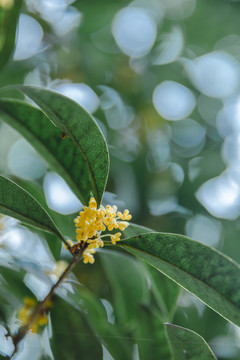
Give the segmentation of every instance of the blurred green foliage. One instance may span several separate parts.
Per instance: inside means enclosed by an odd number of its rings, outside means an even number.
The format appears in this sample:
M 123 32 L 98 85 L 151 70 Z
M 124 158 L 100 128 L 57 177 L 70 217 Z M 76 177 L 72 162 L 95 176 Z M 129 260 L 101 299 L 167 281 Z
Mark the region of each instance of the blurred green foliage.
M 62 84 L 86 84 L 96 93 L 97 99 L 88 94 L 88 104 L 108 143 L 110 154 L 110 174 L 106 190 L 117 195 L 133 215 L 134 222 L 158 231 L 184 234 L 218 249 L 238 262 L 240 261 L 239 226 L 240 203 L 239 166 L 239 73 L 240 45 L 239 24 L 240 2 L 221 0 L 158 0 L 154 1 L 138 0 L 133 2 L 108 0 L 75 1 L 69 6 L 63 1 L 56 2 L 50 10 L 47 1 L 24 1 L 20 12 L 33 18 L 41 27 L 39 38 L 26 38 L 20 55 L 14 52 L 12 36 L 15 32 L 20 1 L 16 1 L 12 9 L 0 11 L 0 64 L 3 68 L 0 73 L 1 87 L 13 84 L 38 85 L 55 90 Z M 84 350 L 83 358 L 100 357 L 111 359 L 106 349 L 110 349 L 117 360 L 122 358 L 137 359 L 157 358 L 170 359 L 162 324 L 162 319 L 198 332 L 210 345 L 219 359 L 238 360 L 240 356 L 239 329 L 223 319 L 192 296 L 182 291 L 174 315 L 176 288 L 168 278 L 163 279 L 161 289 L 156 288 L 154 280 L 163 276 L 145 266 L 119 249 L 113 257 L 106 258 L 106 252 L 99 253 L 94 266 L 79 264 L 68 283 L 84 289 L 81 301 L 77 295 L 70 306 L 58 299 L 52 315 L 53 329 L 52 350 L 44 357 L 65 359 L 67 355 L 58 348 L 65 340 L 72 359 L 79 357 Z M 0 248 L 1 282 L 3 290 L 0 313 L 1 323 L 5 327 L 16 314 L 12 311 L 19 307 L 30 288 L 29 273 L 45 281 L 44 274 L 48 269 L 46 260 L 47 256 L 54 262 L 48 246 L 43 234 L 38 238 L 18 224 L 6 223 L 0 231 Z M 138 57 L 130 56 L 120 48 L 112 31 L 116 14 L 122 9 L 129 6 L 143 9 L 154 20 L 156 32 L 153 44 L 146 53 Z M 24 177 L 29 167 L 16 170 L 17 165 L 29 162 L 25 158 L 28 154 L 14 151 L 14 147 L 22 136 L 0 121 L 0 172 L 15 177 L 36 195 L 39 187 L 41 198 L 46 171 L 39 176 L 30 175 L 34 185 L 28 184 L 29 178 Z M 196 99 L 194 109 L 178 121 L 164 117 L 153 101 L 153 94 L 157 86 L 165 81 L 173 81 L 186 87 Z M 69 236 L 73 214 L 61 223 Z M 205 183 L 218 177 L 216 181 L 200 195 L 199 191 Z M 68 23 L 62 16 L 68 11 L 75 14 Z M 20 228 L 25 232 L 19 239 L 11 230 Z M 163 307 L 170 309 L 169 319 L 165 319 L 162 311 Z M 76 330 L 77 315 L 83 330 Z M 169 111 L 175 108 L 176 103 L 170 99 Z M 44 254 L 36 263 L 39 247 Z M 79 305 L 89 304 L 88 313 Z M 70 289 L 63 289 L 61 296 L 66 300 L 65 293 Z M 69 256 L 62 250 L 61 259 Z M 90 341 L 85 343 L 82 331 Z M 142 294 L 138 293 L 140 284 L 142 284 Z M 140 302 L 135 304 L 137 293 Z M 15 44 L 20 42 L 20 32 Z M 200 74 L 196 78 L 196 68 Z M 194 122 L 186 122 L 190 117 Z M 60 329 L 64 322 L 64 331 Z

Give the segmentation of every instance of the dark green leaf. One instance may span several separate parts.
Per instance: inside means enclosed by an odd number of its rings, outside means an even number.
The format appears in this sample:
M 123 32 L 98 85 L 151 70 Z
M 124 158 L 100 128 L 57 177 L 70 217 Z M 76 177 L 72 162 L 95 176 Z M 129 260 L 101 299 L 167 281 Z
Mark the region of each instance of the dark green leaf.
M 52 233 L 64 241 L 62 236 L 49 216 L 42 207 L 29 193 L 19 186 L 4 176 L 0 175 L 0 213 L 13 217 L 28 225 L 33 226 Z
M 59 128 L 68 136 L 72 139 L 82 154 L 87 164 L 91 180 L 92 188 L 92 192 L 99 206 L 105 188 L 108 175 L 109 159 L 107 146 L 103 136 L 98 126 L 89 113 L 74 101 L 56 92 L 41 88 L 22 86 L 17 88 L 31 98 L 37 104 L 53 123 L 53 124 Z
M 58 298 L 54 303 L 54 307 L 51 311 L 51 315 L 53 330 L 52 341 L 52 348 L 55 359 L 64 360 L 73 360 L 82 358 L 82 354 L 84 354 L 84 359 L 88 360 L 97 359 L 102 359 L 102 347 L 96 335 L 90 327 L 82 314 L 64 301 Z
M 74 225 L 74 219 L 77 215 L 77 213 L 73 214 L 65 215 L 58 213 L 53 210 L 48 208 L 43 190 L 41 186 L 38 183 L 17 178 L 11 176 L 10 179 L 15 183 L 32 195 L 40 204 L 48 214 L 61 233 L 66 237 L 71 238 L 69 239 L 74 239 L 76 235 L 76 229 Z
M 45 232 L 44 237 L 51 252 L 56 261 L 58 261 L 60 258 L 61 251 L 62 247 L 62 243 L 60 241 L 56 241 L 55 235 L 54 235 L 50 233 L 46 233 Z
M 67 137 L 62 139 L 60 130 L 53 125 L 45 115 L 41 111 L 30 105 L 21 101 L 6 99 L 0 99 L 0 109 L 3 120 L 23 135 L 50 166 L 52 170 L 56 171 L 66 182 L 82 202 L 83 204 L 87 205 L 90 197 L 91 184 L 86 163 L 81 153 L 70 138 Z
M 217 251 L 207 246 L 181 235 L 158 233 L 148 233 L 124 240 L 120 241 L 118 245 L 150 264 L 169 277 L 183 287 L 201 299 L 203 302 L 228 320 L 240 326 L 240 267 L 234 261 Z
M 0 69 L 2 69 L 5 65 L 9 59 L 14 49 L 15 42 L 16 30 L 19 14 L 23 0 L 15 0 L 13 5 L 9 9 L 3 10 L 0 6 Z
M 173 315 L 175 308 L 180 289 L 180 287 L 163 275 L 153 267 L 145 264 L 146 271 L 148 272 L 148 275 L 151 280 L 152 284 L 151 290 L 161 312 L 161 314 L 165 321 L 170 321 Z M 130 237 L 138 235 L 145 233 L 149 233 L 153 231 L 149 228 L 134 224 L 131 223 L 123 233 L 124 238 Z
M 196 333 L 188 329 L 171 324 L 165 324 L 167 333 L 172 349 L 175 360 L 216 360 L 216 358 L 208 345 L 202 337 Z

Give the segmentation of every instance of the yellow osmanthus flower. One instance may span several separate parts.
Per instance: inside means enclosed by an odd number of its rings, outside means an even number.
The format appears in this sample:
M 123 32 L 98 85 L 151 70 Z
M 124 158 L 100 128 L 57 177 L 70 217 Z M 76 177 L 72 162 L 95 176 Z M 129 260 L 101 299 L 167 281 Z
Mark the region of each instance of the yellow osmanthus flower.
M 83 263 L 87 264 L 88 263 L 93 264 L 95 260 L 94 261 L 93 253 L 94 255 L 96 251 L 93 249 L 86 248 L 84 252 L 83 253 Z
M 25 297 L 24 299 L 24 303 L 23 307 L 19 309 L 17 316 L 20 321 L 22 324 L 22 326 L 28 324 L 30 318 L 38 302 L 34 299 L 29 297 Z M 33 322 L 30 327 L 32 333 L 38 333 L 39 327 L 47 324 L 48 322 L 46 311 L 50 309 L 52 305 L 52 301 L 48 301 L 45 305 L 45 311 L 41 313 L 37 316 Z
M 98 209 L 96 200 L 92 197 L 89 202 L 89 206 L 84 206 L 78 217 L 74 220 L 77 234 L 76 238 L 79 243 L 84 245 L 88 244 L 86 248 L 83 253 L 83 263 L 93 263 L 94 259 L 93 255 L 96 249 L 105 245 L 102 239 L 104 237 L 110 236 L 112 244 L 116 244 L 116 242 L 120 240 L 121 232 L 118 232 L 114 234 L 107 234 L 101 235 L 102 232 L 108 230 L 108 231 L 117 230 L 124 231 L 129 224 L 127 221 L 131 219 L 131 215 L 130 215 L 128 210 L 126 210 L 122 213 L 117 210 L 117 206 L 113 206 L 107 205 L 106 208 L 101 205 Z M 74 245 L 74 250 L 76 245 Z

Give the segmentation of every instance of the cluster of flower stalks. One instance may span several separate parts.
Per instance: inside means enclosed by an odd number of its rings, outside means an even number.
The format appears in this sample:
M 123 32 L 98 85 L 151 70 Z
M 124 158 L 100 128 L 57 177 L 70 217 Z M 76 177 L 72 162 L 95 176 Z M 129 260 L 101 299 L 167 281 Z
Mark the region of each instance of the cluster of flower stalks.
M 76 237 L 78 243 L 81 247 L 85 246 L 86 248 L 82 254 L 84 263 L 94 263 L 94 258 L 93 254 L 95 253 L 97 248 L 104 246 L 103 237 L 110 237 L 112 244 L 116 244 L 116 242 L 120 240 L 121 232 L 110 233 L 106 233 L 102 234 L 101 232 L 118 230 L 122 231 L 126 229 L 129 224 L 127 221 L 131 219 L 131 215 L 130 215 L 128 210 L 124 210 L 124 212 L 117 211 L 117 206 L 113 206 L 107 205 L 106 208 L 101 205 L 98 209 L 96 200 L 92 197 L 89 202 L 89 206 L 85 206 L 78 216 L 74 221 L 75 223 L 77 236 Z M 74 244 L 69 240 L 69 245 L 75 249 Z

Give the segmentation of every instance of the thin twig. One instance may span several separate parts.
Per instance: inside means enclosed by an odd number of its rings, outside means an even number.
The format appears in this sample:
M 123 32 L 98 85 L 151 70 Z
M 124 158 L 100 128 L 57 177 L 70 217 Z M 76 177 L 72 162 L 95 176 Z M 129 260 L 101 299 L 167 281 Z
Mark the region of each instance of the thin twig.
M 11 359 L 13 355 L 17 352 L 18 344 L 24 337 L 36 318 L 47 308 L 46 303 L 51 300 L 54 294 L 55 290 L 62 282 L 79 261 L 81 260 L 83 252 L 86 248 L 88 244 L 85 244 L 87 245 L 81 248 L 73 254 L 74 256 L 68 266 L 59 278 L 57 282 L 53 285 L 49 292 L 44 299 L 40 302 L 31 315 L 28 321 L 28 323 L 21 327 L 16 335 L 12 337 L 13 343 L 15 347 L 15 349 L 13 353 L 9 359 Z

